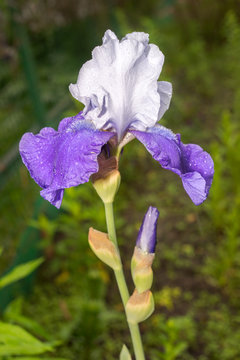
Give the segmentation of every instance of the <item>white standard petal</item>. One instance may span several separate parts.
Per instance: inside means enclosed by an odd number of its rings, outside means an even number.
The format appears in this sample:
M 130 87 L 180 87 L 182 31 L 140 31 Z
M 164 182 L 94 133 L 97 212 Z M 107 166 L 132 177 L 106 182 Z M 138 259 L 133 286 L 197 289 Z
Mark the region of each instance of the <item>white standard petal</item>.
M 160 81 L 159 83 L 158 81 L 158 92 L 160 96 L 160 106 L 158 116 L 158 120 L 160 120 L 169 107 L 172 95 L 172 84 L 168 82 L 164 81 Z
M 92 53 L 92 59 L 84 64 L 80 70 L 78 77 L 77 84 L 70 84 L 70 91 L 73 97 L 82 102 L 85 106 L 83 113 L 85 117 L 93 122 L 97 128 L 107 128 L 114 127 L 120 139 L 129 127 L 139 130 L 143 130 L 154 125 L 159 119 L 158 117 L 161 105 L 161 93 L 159 93 L 157 81 L 161 71 L 164 60 L 164 56 L 157 46 L 148 43 L 148 34 L 135 32 L 127 35 L 120 42 L 112 31 L 107 30 L 103 38 L 103 44 L 95 48 Z

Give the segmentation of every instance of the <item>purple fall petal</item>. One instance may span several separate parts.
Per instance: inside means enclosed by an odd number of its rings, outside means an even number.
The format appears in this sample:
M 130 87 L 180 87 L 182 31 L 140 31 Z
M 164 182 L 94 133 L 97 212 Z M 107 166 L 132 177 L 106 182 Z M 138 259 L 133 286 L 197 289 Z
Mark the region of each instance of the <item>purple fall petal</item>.
M 87 182 L 92 174 L 98 171 L 98 166 L 97 157 L 100 152 L 102 147 L 113 135 L 113 133 L 100 131 L 93 128 L 92 124 L 84 119 L 80 114 L 73 117 L 63 119 L 60 123 L 57 131 L 51 128 L 44 128 L 36 135 L 29 133 L 24 134 L 20 142 L 19 148 L 22 159 L 29 171 L 31 176 L 43 190 L 39 193 L 52 204 L 58 208 L 60 207 L 63 195 L 64 189 Z
M 44 190 L 40 191 L 40 195 L 46 200 L 50 202 L 52 204 L 57 208 L 59 209 L 61 205 L 63 197 L 64 191 L 64 189 L 61 189 L 53 191 L 51 188 L 46 188 L 48 189 L 42 189 Z
M 185 190 L 195 205 L 201 204 L 207 197 L 212 182 L 214 171 L 214 165 L 211 156 L 199 146 L 194 144 L 189 144 L 185 145 L 181 142 L 179 134 L 175 135 L 172 131 L 162 126 L 157 125 L 146 132 L 136 131 L 132 130 L 131 132 L 148 150 L 155 160 L 157 160 L 163 168 L 173 171 L 180 176 Z
M 157 238 L 157 222 L 159 214 L 159 212 L 157 208 L 150 206 L 144 217 L 139 231 L 138 236 L 136 243 L 136 246 L 146 253 L 155 253 L 155 250 Z

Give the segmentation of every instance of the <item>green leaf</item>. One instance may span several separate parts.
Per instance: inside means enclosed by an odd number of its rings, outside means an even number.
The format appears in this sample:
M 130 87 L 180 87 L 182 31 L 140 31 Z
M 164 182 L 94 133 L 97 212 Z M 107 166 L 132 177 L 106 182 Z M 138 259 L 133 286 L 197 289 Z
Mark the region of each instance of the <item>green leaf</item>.
M 120 360 L 132 360 L 132 358 L 127 347 L 125 346 L 127 345 L 123 345 L 120 355 Z
M 4 316 L 3 320 L 9 323 L 13 323 L 19 325 L 34 335 L 41 338 L 42 339 L 49 341 L 52 339 L 51 337 L 42 326 L 35 321 L 31 318 L 22 315 L 22 307 L 23 299 L 21 298 L 17 298 L 10 303 L 4 312 Z
M 0 322 L 0 356 L 25 355 L 30 355 L 41 354 L 48 351 L 54 351 L 53 346 L 56 344 L 44 343 L 40 341 L 22 328 L 16 325 Z
M 35 321 L 22 315 L 17 315 L 14 317 L 8 319 L 11 320 L 11 321 L 23 327 L 35 335 L 40 337 L 45 340 L 51 340 L 51 336 L 47 333 L 43 327 Z M 5 321 L 5 317 L 4 315 L 4 319 Z
M 38 258 L 40 259 L 30 261 L 26 263 L 18 265 L 12 270 L 0 279 L 0 289 L 12 283 L 25 277 L 35 270 L 44 260 L 43 258 Z

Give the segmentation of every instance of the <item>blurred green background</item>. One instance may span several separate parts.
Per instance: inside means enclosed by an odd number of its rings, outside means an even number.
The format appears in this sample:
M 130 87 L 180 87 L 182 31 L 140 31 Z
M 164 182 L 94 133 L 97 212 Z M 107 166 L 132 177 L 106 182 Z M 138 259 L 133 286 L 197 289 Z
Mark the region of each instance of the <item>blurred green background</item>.
M 162 124 L 181 134 L 183 143 L 197 143 L 212 154 L 215 164 L 215 176 L 208 200 L 196 208 L 185 193 L 178 177 L 160 168 L 139 142 L 134 141 L 126 146 L 120 164 L 122 183 L 115 204 L 117 229 L 130 289 L 133 290 L 129 267 L 138 230 L 143 216 L 149 205 L 157 206 L 160 212 L 157 253 L 154 265 L 154 282 L 153 289 L 157 312 L 141 326 L 147 359 L 181 360 L 240 360 L 240 133 L 239 129 L 240 109 L 240 2 L 236 0 L 150 0 L 146 1 L 96 0 L 32 0 L 0 1 L 0 211 L 1 255 L 0 270 L 3 275 L 19 264 L 44 256 L 44 261 L 36 273 L 0 290 L 1 323 L 0 328 L 0 358 L 9 360 L 19 355 L 21 359 L 36 359 L 42 352 L 41 359 L 57 359 L 110 360 L 118 358 L 123 341 L 132 349 L 119 295 L 111 271 L 96 259 L 88 247 L 87 233 L 90 226 L 106 232 L 103 207 L 91 185 L 87 184 L 65 191 L 62 209 L 58 211 L 39 196 L 39 188 L 30 177 L 18 154 L 18 142 L 25 131 L 37 132 L 45 125 L 55 127 L 63 117 L 76 114 L 81 108 L 72 98 L 68 90 L 68 85 L 75 82 L 81 65 L 90 58 L 93 47 L 100 44 L 105 30 L 111 28 L 120 38 L 130 31 L 143 31 L 150 34 L 150 41 L 158 45 L 166 56 L 161 79 L 173 83 L 173 96 L 170 108 L 165 115 Z M 4 347 L 3 335 L 10 324 L 20 326 L 42 344 L 51 344 L 52 348 L 45 347 L 32 353 L 20 346 Z M 18 344 L 29 341 L 23 336 Z

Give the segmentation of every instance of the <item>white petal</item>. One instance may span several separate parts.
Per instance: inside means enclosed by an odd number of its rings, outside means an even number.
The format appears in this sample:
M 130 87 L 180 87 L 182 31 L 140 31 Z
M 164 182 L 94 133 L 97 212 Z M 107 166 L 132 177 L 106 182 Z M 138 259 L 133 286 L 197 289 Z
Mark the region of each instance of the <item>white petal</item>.
M 158 116 L 158 120 L 160 120 L 169 107 L 172 95 L 172 84 L 168 82 L 164 81 L 160 81 L 159 83 L 158 81 L 158 92 L 160 96 L 160 106 Z
M 118 40 L 117 35 L 116 37 L 115 33 L 110 30 L 107 30 L 104 35 L 102 41 L 103 39 L 103 44 L 112 39 L 114 40 Z
M 106 128 L 111 127 L 115 128 L 120 138 L 129 127 L 143 130 L 154 125 L 159 120 L 158 116 L 160 111 L 161 92 L 159 93 L 157 81 L 161 71 L 164 60 L 164 56 L 157 46 L 148 43 L 148 34 L 136 32 L 128 35 L 120 41 L 112 31 L 107 30 L 103 38 L 103 44 L 95 48 L 92 53 L 92 59 L 84 64 L 80 70 L 78 77 L 77 84 L 70 84 L 70 91 L 73 97 L 80 101 L 85 105 L 84 112 L 85 117 L 93 122 L 97 128 Z M 163 108 L 167 106 L 163 102 Z
M 132 40 L 131 39 L 139 41 L 146 45 L 149 43 L 149 34 L 142 32 L 135 32 L 128 34 L 124 37 L 124 39 L 128 39 Z

